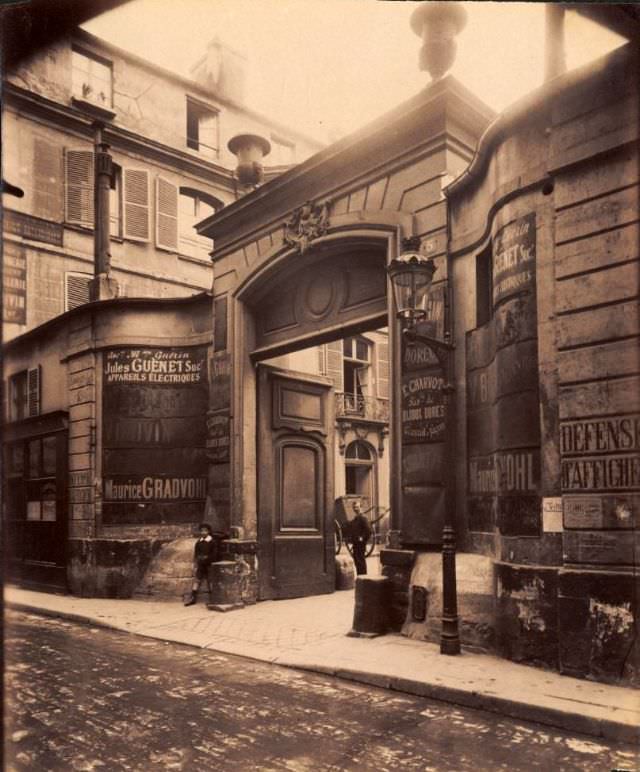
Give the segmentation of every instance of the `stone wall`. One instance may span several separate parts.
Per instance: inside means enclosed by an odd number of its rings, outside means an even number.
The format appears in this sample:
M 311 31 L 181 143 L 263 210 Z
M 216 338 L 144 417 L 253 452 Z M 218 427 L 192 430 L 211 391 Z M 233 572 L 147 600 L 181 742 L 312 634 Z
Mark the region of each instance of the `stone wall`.
M 507 521 L 493 505 L 477 507 L 485 487 L 508 484 L 508 470 L 499 465 L 474 477 L 465 452 L 475 429 L 464 420 L 458 424 L 459 482 L 458 512 L 464 548 L 493 557 L 496 571 L 496 647 L 508 658 L 600 680 L 634 682 L 638 680 L 637 635 L 638 613 L 637 557 L 640 544 L 636 530 L 640 509 L 640 362 L 638 300 L 639 278 L 637 53 L 627 46 L 592 64 L 545 84 L 490 126 L 468 174 L 446 192 L 450 201 L 452 273 L 456 299 L 456 334 L 478 335 L 479 257 L 491 249 L 494 272 L 504 270 L 504 254 L 496 250 L 495 235 L 535 215 L 535 286 L 521 298 L 536 305 L 538 409 L 525 419 L 539 435 L 539 464 L 534 465 L 533 491 L 540 505 L 535 509 L 515 508 Z M 458 398 L 460 416 L 473 415 L 484 393 L 495 409 L 498 403 L 496 387 L 507 382 L 510 368 L 498 352 L 479 363 L 473 346 L 465 352 L 458 347 L 455 369 L 469 378 Z M 528 263 L 520 249 L 512 266 L 525 271 Z M 476 377 L 478 364 L 488 367 L 484 385 Z M 515 334 L 520 320 L 513 318 L 509 334 Z M 495 428 L 505 432 L 504 415 Z M 518 275 L 512 271 L 507 277 L 512 283 Z
M 152 560 L 162 546 L 163 541 L 147 539 L 129 540 L 71 538 L 68 544 L 68 557 L 67 576 L 70 593 L 81 597 L 130 598 L 140 583 Z

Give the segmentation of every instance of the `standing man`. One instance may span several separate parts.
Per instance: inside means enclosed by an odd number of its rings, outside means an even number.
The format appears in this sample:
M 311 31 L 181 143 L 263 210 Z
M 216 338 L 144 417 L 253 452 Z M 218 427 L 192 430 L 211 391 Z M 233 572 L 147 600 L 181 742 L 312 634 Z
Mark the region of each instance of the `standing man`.
M 367 518 L 362 512 L 360 500 L 356 500 L 353 505 L 353 509 L 355 513 L 355 517 L 350 523 L 350 532 L 354 561 L 357 575 L 363 575 L 367 574 L 367 568 L 365 554 L 367 543 L 371 535 L 371 528 Z

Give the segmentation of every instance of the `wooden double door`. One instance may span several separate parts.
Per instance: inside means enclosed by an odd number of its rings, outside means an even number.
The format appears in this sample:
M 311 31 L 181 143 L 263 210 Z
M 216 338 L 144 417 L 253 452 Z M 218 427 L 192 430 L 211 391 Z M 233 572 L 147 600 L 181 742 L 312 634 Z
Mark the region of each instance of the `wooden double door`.
M 258 368 L 258 426 L 257 449 L 259 571 L 259 591 L 261 599 L 298 597 L 332 592 L 335 588 L 333 509 L 334 501 L 334 394 L 331 382 L 327 379 L 290 372 L 261 364 Z

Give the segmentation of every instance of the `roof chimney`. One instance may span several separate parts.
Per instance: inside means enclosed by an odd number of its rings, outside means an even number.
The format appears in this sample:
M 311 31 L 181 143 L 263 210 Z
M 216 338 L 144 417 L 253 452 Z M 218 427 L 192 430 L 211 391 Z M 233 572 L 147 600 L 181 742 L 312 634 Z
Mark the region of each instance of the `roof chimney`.
M 222 98 L 238 103 L 244 103 L 246 78 L 246 67 L 247 61 L 245 56 L 233 50 L 224 44 L 216 37 L 207 44 L 206 53 L 190 69 L 191 76 L 198 84 Z

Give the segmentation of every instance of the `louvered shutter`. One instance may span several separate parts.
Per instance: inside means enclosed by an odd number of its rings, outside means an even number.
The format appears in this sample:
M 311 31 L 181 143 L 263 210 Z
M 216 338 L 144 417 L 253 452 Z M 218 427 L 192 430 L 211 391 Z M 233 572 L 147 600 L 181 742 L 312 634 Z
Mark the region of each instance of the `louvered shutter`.
M 67 222 L 93 227 L 94 217 L 94 155 L 92 151 L 84 150 L 73 150 L 67 149 L 65 155 L 65 218 Z
M 178 246 L 178 187 L 162 177 L 156 177 L 156 244 L 159 248 L 176 251 Z
M 36 416 L 40 414 L 41 382 L 41 369 L 39 365 L 35 368 L 28 370 L 27 386 L 28 392 L 28 416 Z
M 324 344 L 322 344 L 317 347 L 318 359 L 318 371 L 320 375 L 326 375 L 326 349 Z
M 376 346 L 377 360 L 377 394 L 379 398 L 389 399 L 389 348 L 388 343 L 379 342 Z
M 34 193 L 34 214 L 45 219 L 53 220 L 59 222 L 62 217 L 62 168 L 61 164 L 62 158 L 61 148 L 42 138 L 36 137 L 34 141 L 34 174 L 35 178 Z
M 144 241 L 148 241 L 150 236 L 149 213 L 149 174 L 147 170 L 129 169 L 123 169 L 124 179 L 123 192 L 124 210 L 124 237 L 130 239 Z
M 327 375 L 333 380 L 336 391 L 343 392 L 344 390 L 343 365 L 342 340 L 327 343 Z
M 92 274 L 72 273 L 67 273 L 65 277 L 66 288 L 65 297 L 65 310 L 70 310 L 79 306 L 89 302 L 89 283 L 92 277 Z

